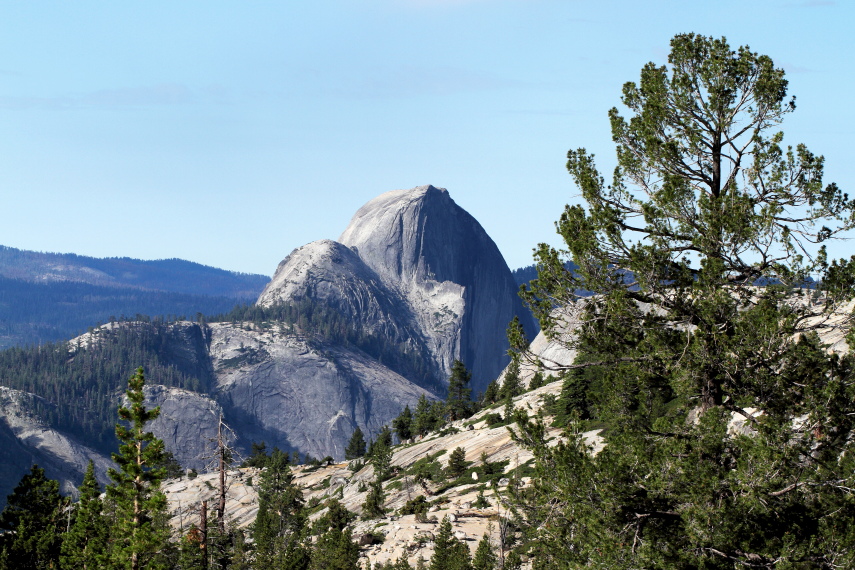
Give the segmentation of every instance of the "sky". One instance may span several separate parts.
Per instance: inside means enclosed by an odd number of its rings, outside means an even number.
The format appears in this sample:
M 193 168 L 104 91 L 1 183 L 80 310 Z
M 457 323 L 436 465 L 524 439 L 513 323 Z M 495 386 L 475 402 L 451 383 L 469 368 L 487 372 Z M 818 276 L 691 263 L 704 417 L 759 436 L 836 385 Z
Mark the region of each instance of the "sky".
M 353 0 L 58 2 L 0 0 L 0 244 L 21 249 L 103 257 L 180 258 L 235 271 L 272 275 L 278 263 L 295 248 L 318 239 L 337 239 L 359 207 L 382 192 L 428 184 L 442 187 L 488 231 L 512 269 L 530 264 L 537 243 L 559 244 L 553 225 L 566 204 L 580 201 L 565 165 L 567 150 L 583 147 L 595 153 L 601 170 L 609 173 L 615 164 L 607 111 L 620 103 L 621 85 L 636 80 L 646 62 L 666 63 L 671 37 L 688 32 L 727 38 L 732 47 L 746 44 L 784 69 L 798 108 L 782 126 L 789 144 L 803 143 L 826 159 L 826 177 L 854 195 L 855 114 L 849 106 L 855 78 L 855 1 L 690 0 Z M 831 250 L 836 257 L 850 256 L 851 242 L 841 242 Z

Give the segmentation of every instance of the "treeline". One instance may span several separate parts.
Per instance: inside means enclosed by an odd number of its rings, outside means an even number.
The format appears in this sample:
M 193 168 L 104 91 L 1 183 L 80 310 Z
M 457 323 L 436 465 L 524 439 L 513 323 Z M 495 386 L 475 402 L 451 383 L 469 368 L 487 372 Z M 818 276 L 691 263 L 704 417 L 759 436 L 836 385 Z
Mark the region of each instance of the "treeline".
M 120 322 L 121 326 L 108 327 L 92 330 L 92 341 L 85 347 L 67 342 L 49 343 L 39 347 L 10 348 L 0 352 L 0 385 L 35 394 L 34 414 L 52 427 L 78 437 L 100 451 L 109 452 L 114 444 L 115 412 L 124 383 L 136 367 L 142 364 L 158 384 L 205 392 L 209 378 L 206 363 L 175 359 L 172 353 L 179 331 L 173 322 L 139 316 L 143 321 Z M 194 333 L 201 336 L 205 333 L 203 327 L 194 327 Z
M 209 322 L 251 323 L 261 329 L 284 325 L 292 330 L 319 340 L 359 349 L 386 366 L 422 387 L 436 393 L 443 393 L 446 387 L 437 377 L 428 354 L 401 343 L 397 343 L 380 334 L 375 334 L 355 325 L 350 319 L 328 306 L 306 300 L 280 304 L 269 307 L 243 304 L 235 307 L 229 312 L 210 317 Z
M 165 291 L 207 296 L 222 296 L 238 299 L 255 298 L 269 281 L 269 276 L 233 272 L 179 259 L 142 260 L 125 257 L 98 258 L 69 254 L 35 252 L 0 246 L 0 275 L 35 282 L 51 279 L 87 283 L 94 285 Z
M 118 318 L 140 314 L 151 315 L 188 315 L 194 318 L 198 314 L 218 314 L 230 310 L 236 303 L 235 297 L 215 296 L 92 285 L 86 283 L 65 281 L 61 282 L 35 283 L 0 276 L 0 347 L 36 345 L 67 339 L 79 334 L 95 324 L 109 321 L 111 317 Z

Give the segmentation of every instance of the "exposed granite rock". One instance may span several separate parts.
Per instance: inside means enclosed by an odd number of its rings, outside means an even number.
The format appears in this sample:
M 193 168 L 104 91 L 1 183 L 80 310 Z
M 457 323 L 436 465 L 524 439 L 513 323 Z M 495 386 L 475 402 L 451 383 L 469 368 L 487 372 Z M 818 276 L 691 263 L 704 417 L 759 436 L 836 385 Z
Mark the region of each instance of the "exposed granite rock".
M 164 441 L 166 449 L 172 452 L 183 468 L 203 471 L 210 460 L 216 445 L 217 429 L 222 410 L 218 403 L 210 397 L 192 391 L 156 385 L 146 385 L 145 390 L 145 405 L 149 408 L 160 406 L 161 412 L 158 418 L 146 425 L 146 429 Z
M 83 475 L 90 460 L 94 462 L 98 479 L 103 485 L 108 482 L 106 470 L 114 465 L 110 459 L 73 438 L 47 426 L 33 414 L 34 407 L 39 399 L 44 406 L 50 404 L 32 394 L 0 386 L 0 446 L 3 450 L 0 466 L 0 509 L 5 503 L 8 495 L 34 463 L 45 469 L 46 476 L 59 481 L 61 490 L 64 494 L 74 494 L 83 479 Z
M 233 426 L 246 439 L 261 441 L 286 449 L 295 448 L 319 458 L 329 455 L 340 459 L 354 429 L 358 426 L 367 434 L 375 434 L 408 404 L 413 404 L 422 394 L 434 398 L 428 392 L 357 350 L 331 345 L 315 346 L 291 333 L 276 331 L 248 331 L 236 326 L 221 323 L 212 325 L 211 357 L 218 379 L 217 396 Z
M 453 201 L 446 190 L 427 185 L 412 189 L 388 192 L 370 201 L 359 209 L 338 241 L 348 246 L 392 288 L 403 296 L 412 310 L 438 366 L 448 374 L 453 359 L 460 358 L 473 373 L 472 388 L 481 392 L 507 363 L 505 329 L 514 316 L 518 316 L 531 335 L 535 329 L 531 317 L 522 307 L 512 275 L 496 245 L 476 220 Z

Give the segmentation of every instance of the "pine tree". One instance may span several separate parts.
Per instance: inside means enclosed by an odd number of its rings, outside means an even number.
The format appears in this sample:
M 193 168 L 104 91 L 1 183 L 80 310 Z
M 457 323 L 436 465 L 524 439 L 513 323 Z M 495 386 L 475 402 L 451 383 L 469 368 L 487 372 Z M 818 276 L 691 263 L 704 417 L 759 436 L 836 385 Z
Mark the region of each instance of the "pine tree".
M 463 363 L 459 360 L 455 359 L 452 364 L 451 373 L 449 379 L 448 394 L 446 400 L 446 407 L 450 420 L 454 421 L 468 417 L 472 414 L 473 404 L 471 397 L 471 390 L 468 386 L 472 376 Z
M 468 547 L 459 540 L 453 534 L 453 528 L 447 516 L 445 516 L 440 524 L 439 531 L 435 540 L 434 552 L 431 558 L 429 570 L 471 570 L 471 559 Z
M 345 459 L 350 460 L 360 458 L 365 454 L 366 448 L 366 444 L 362 430 L 357 426 L 353 433 L 345 450 Z
M 306 534 L 306 517 L 303 507 L 302 492 L 293 482 L 293 478 L 287 454 L 274 448 L 267 467 L 261 474 L 259 488 L 259 510 L 252 528 L 252 534 L 255 547 L 255 568 L 300 570 L 308 568 L 310 552 L 303 544 Z
M 491 543 L 489 537 L 486 533 L 480 541 L 476 550 L 472 565 L 473 570 L 495 570 L 498 565 L 498 560 Z
M 499 397 L 503 400 L 508 400 L 523 393 L 523 385 L 520 376 L 520 363 L 518 355 L 515 354 L 512 359 L 503 377 L 503 381 L 499 391 Z
M 309 570 L 357 570 L 359 566 L 359 547 L 353 542 L 351 530 L 347 528 L 348 522 L 353 518 L 351 514 L 338 500 L 332 499 L 327 502 L 327 512 L 314 525 L 318 538 L 313 551 Z
M 392 426 L 395 430 L 398 437 L 401 442 L 408 440 L 412 437 L 412 431 L 413 415 L 408 405 L 406 405 L 404 409 L 398 417 L 393 420 Z
M 112 455 L 113 461 L 119 466 L 118 470 L 111 468 L 108 473 L 114 484 L 107 488 L 107 496 L 113 502 L 115 519 L 111 529 L 109 555 L 111 565 L 116 568 L 128 568 L 132 570 L 168 568 L 170 554 L 169 529 L 166 523 L 166 499 L 158 487 L 164 475 L 164 443 L 145 430 L 145 425 L 159 416 L 160 408 L 147 410 L 144 405 L 144 389 L 145 379 L 143 369 L 139 368 L 129 381 L 126 396 L 130 407 L 119 407 L 119 419 L 130 425 L 116 424 L 116 435 L 120 443 L 119 452 Z
M 466 451 L 461 447 L 456 447 L 449 456 L 447 470 L 449 477 L 456 478 L 460 476 L 465 472 L 467 464 L 466 459 Z
M 413 431 L 418 435 L 423 436 L 437 428 L 440 421 L 439 414 L 437 414 L 437 408 L 423 393 L 419 398 L 414 415 Z
M 362 507 L 362 517 L 367 520 L 377 518 L 382 516 L 386 513 L 383 505 L 385 501 L 385 493 L 382 486 L 382 482 L 376 480 L 369 484 L 369 489 Z
M 65 502 L 59 493 L 59 482 L 46 478 L 44 469 L 33 464 L 29 473 L 25 474 L 13 491 L 7 498 L 7 503 L 0 517 L 0 531 L 4 532 L 0 537 L 0 566 L 4 568 L 49 568 L 58 566 L 61 548 L 61 533 L 64 521 L 61 510 Z
M 570 423 L 567 442 L 548 447 L 543 424 L 523 422 L 518 438 L 534 448 L 538 471 L 523 518 L 537 533 L 538 563 L 544 568 L 808 568 L 855 567 L 855 508 L 851 489 L 855 487 L 855 386 L 852 357 L 829 354 L 812 330 L 853 294 L 855 260 L 828 263 L 824 248 L 814 246 L 853 226 L 854 203 L 833 184 L 822 186 L 823 160 L 802 146 L 783 148 L 778 126 L 795 107 L 782 70 L 745 46 L 733 51 L 725 40 L 685 34 L 672 38 L 669 66 L 645 65 L 639 85 L 626 83 L 622 100 L 632 114 L 627 121 L 616 108 L 609 112 L 618 161 L 612 184 L 607 187 L 585 149 L 568 152 L 568 167 L 588 206 L 568 206 L 556 226 L 577 266 L 571 274 L 558 250 L 542 244 L 537 253 L 538 275 L 525 294 L 547 337 L 580 352 L 574 368 L 597 369 L 602 380 L 593 413 L 610 427 L 603 452 L 592 456 L 578 421 Z M 820 273 L 827 304 L 817 308 L 801 288 L 809 274 Z M 579 289 L 596 290 L 596 296 L 580 298 Z M 732 427 L 736 418 L 747 424 L 741 432 Z M 562 332 L 575 327 L 572 339 Z
M 496 402 L 500 399 L 499 394 L 499 387 L 497 381 L 493 380 L 488 384 L 487 388 L 481 398 L 481 406 L 485 407 Z
M 106 566 L 107 540 L 109 533 L 106 520 L 103 514 L 103 506 L 100 496 L 100 488 L 94 473 L 94 465 L 91 460 L 88 465 L 82 482 L 79 488 L 79 498 L 73 509 L 72 516 L 72 522 L 68 531 L 64 534 L 61 551 L 60 564 L 61 568 L 70 570 L 83 569 L 98 569 Z

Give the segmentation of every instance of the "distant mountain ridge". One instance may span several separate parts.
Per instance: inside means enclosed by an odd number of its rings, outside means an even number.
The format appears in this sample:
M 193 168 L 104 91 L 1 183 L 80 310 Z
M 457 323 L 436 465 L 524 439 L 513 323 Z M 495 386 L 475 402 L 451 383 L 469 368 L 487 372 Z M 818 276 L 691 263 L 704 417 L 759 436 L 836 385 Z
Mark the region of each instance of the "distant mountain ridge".
M 238 303 L 254 300 L 270 279 L 265 276 L 232 272 L 178 259 L 147 261 L 124 257 L 102 259 L 70 254 L 42 253 L 0 246 L 0 348 L 38 344 L 71 338 L 93 326 L 123 317 L 170 315 L 195 318 L 198 313 L 207 315 L 227 312 Z
M 68 253 L 46 253 L 23 250 L 0 245 L 0 276 L 37 283 L 70 281 L 108 287 L 120 287 L 201 295 L 221 296 L 254 300 L 269 280 L 267 276 L 229 271 L 175 258 L 156 260 L 143 260 L 126 257 L 117 258 L 97 258 Z

